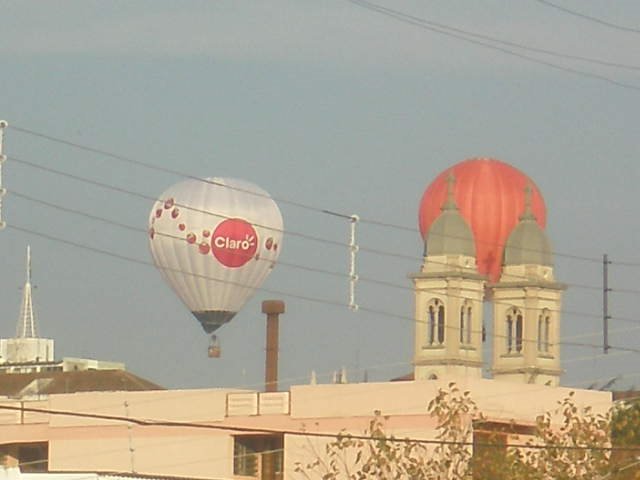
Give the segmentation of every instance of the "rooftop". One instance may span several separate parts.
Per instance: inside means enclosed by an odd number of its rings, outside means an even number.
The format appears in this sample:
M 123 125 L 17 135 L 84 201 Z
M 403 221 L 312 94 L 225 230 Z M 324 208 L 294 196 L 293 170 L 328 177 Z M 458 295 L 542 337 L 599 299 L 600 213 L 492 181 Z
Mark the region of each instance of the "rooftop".
M 83 371 L 67 371 L 16 373 L 0 373 L 0 396 L 15 397 L 34 395 L 41 395 L 97 391 L 134 391 L 165 390 L 161 386 L 123 370 L 85 370 Z

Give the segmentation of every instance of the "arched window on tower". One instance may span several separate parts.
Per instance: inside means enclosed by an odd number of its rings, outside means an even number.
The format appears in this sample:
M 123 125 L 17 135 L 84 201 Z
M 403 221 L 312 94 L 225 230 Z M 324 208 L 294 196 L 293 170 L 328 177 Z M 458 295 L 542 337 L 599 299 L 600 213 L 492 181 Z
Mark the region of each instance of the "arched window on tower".
M 523 344 L 523 317 L 521 313 L 516 314 L 516 339 L 515 339 L 516 349 L 517 353 L 522 352 Z
M 549 309 L 544 309 L 541 313 L 538 318 L 538 339 L 537 343 L 539 352 L 547 353 L 550 352 L 550 339 L 551 317 Z
M 443 303 L 438 299 L 434 299 L 429 303 L 427 311 L 427 345 L 434 345 L 443 344 L 445 340 L 445 309 Z
M 544 341 L 545 352 L 548 353 L 551 351 L 550 336 L 551 321 L 551 317 L 549 313 L 548 312 L 545 316 Z
M 471 344 L 472 317 L 472 307 L 470 301 L 465 301 L 460 310 L 460 328 L 459 339 L 461 344 Z
M 543 352 L 544 350 L 544 318 L 542 314 L 541 313 L 538 317 L 537 334 L 537 347 L 539 352 Z
M 507 353 L 518 353 L 522 352 L 523 344 L 523 315 L 517 308 L 513 307 L 507 311 L 506 320 L 506 347 Z
M 445 310 L 442 304 L 438 308 L 438 340 L 439 344 L 443 344 L 445 340 Z
M 436 316 L 435 312 L 436 310 L 434 305 L 428 305 L 427 324 L 427 342 L 429 345 L 433 345 L 435 338 L 435 332 Z

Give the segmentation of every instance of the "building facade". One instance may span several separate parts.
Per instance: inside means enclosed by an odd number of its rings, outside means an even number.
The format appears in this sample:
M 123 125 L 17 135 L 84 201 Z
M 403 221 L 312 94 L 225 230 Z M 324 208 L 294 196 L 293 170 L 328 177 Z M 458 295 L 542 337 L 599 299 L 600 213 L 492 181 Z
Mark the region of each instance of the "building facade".
M 258 479 L 267 480 L 304 478 L 295 472 L 297 463 L 307 463 L 324 454 L 324 447 L 341 433 L 363 434 L 376 411 L 387 418 L 385 430 L 396 438 L 436 439 L 436 420 L 426 413 L 428 402 L 452 382 L 469 391 L 488 422 L 531 428 L 540 413 L 552 410 L 573 390 L 576 404 L 593 408 L 595 412 L 606 412 L 611 405 L 611 393 L 522 384 L 469 377 L 448 377 L 444 379 L 400 382 L 309 385 L 294 386 L 287 392 L 261 392 L 245 390 L 219 389 L 130 392 L 93 392 L 51 395 L 38 401 L 0 401 L 0 454 L 10 455 L 28 469 L 55 472 L 94 472 L 210 479 Z

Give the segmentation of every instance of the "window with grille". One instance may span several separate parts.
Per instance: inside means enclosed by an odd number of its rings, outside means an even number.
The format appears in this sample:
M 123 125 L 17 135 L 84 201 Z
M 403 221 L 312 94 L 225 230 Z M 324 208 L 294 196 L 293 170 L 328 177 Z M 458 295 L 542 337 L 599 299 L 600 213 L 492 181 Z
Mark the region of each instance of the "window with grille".
M 256 478 L 262 480 L 278 480 L 282 479 L 283 464 L 283 454 L 284 440 L 282 435 L 247 435 L 234 437 L 234 475 L 242 477 Z

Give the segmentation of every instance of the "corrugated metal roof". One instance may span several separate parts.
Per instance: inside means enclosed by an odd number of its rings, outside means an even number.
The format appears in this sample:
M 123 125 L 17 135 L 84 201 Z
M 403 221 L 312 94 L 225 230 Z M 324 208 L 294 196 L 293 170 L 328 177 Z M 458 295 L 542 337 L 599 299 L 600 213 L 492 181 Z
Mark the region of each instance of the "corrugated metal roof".
M 86 370 L 82 371 L 61 372 L 57 371 L 51 372 L 5 373 L 0 374 L 0 396 L 14 397 L 95 391 L 133 391 L 164 390 L 164 388 L 152 382 L 122 370 Z
M 109 472 L 105 473 L 97 472 L 57 472 L 35 473 L 20 473 L 18 468 L 7 469 L 0 467 L 0 480 L 138 480 L 206 480 L 201 477 L 189 477 L 163 476 L 145 475 L 130 473 L 119 473 Z

